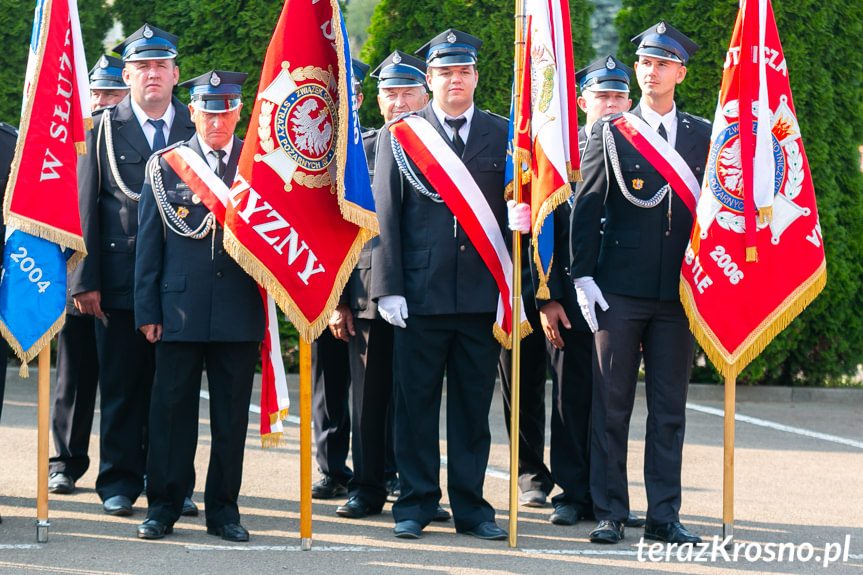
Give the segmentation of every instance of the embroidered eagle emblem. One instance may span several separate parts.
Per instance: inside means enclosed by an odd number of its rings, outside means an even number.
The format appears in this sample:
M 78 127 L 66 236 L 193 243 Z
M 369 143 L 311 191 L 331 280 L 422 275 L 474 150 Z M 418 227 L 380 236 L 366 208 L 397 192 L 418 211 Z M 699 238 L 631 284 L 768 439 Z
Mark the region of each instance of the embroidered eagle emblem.
M 329 119 L 329 113 L 326 107 L 313 117 L 312 113 L 318 110 L 319 104 L 318 99 L 309 98 L 297 106 L 291 119 L 291 128 L 295 135 L 294 143 L 297 148 L 307 152 L 314 156 L 320 156 L 328 149 L 333 131 L 332 123 Z

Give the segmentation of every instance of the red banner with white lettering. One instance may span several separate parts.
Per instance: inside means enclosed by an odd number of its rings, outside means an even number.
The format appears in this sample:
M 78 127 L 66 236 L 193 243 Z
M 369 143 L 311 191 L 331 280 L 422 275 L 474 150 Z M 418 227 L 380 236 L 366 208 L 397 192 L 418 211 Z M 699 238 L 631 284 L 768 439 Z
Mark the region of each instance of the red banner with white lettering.
M 826 264 L 813 184 L 791 94 L 787 67 L 769 0 L 747 0 L 741 5 L 726 58 L 719 100 L 714 119 L 711 146 L 695 222 L 681 272 L 681 296 L 694 333 L 710 359 L 725 377 L 734 377 L 821 292 L 826 282 Z
M 32 35 L 24 92 L 24 97 L 18 143 L 8 182 L 4 208 L 5 221 L 8 226 L 76 250 L 78 254 L 69 260 L 70 269 L 85 253 L 78 204 L 77 179 L 77 155 L 85 152 L 85 130 L 92 126 L 89 104 L 89 86 L 77 10 L 76 0 L 42 0 L 36 6 L 34 28 L 39 32 Z
M 306 341 L 314 340 L 325 327 L 358 258 L 367 231 L 343 218 L 339 203 L 339 192 L 343 192 L 343 177 L 350 120 L 350 62 L 345 62 L 345 42 L 337 0 L 314 1 L 286 0 L 267 52 L 261 75 L 260 86 L 240 160 L 237 175 L 229 195 L 225 223 L 225 245 L 232 257 L 271 294 Z

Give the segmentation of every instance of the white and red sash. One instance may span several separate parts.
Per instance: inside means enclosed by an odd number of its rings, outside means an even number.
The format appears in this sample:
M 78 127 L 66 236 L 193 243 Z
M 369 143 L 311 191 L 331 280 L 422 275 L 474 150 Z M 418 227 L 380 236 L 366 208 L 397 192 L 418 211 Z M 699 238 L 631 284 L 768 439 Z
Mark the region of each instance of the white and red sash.
M 281 421 L 288 414 L 289 400 L 288 391 L 280 344 L 275 303 L 265 290 L 259 286 L 266 315 L 267 330 L 262 347 L 261 434 L 264 447 L 278 445 L 282 433 Z M 186 145 L 180 145 L 165 152 L 162 157 L 180 178 L 215 216 L 218 222 L 223 226 L 230 189 L 199 154 Z
M 696 207 L 700 194 L 700 186 L 697 179 L 688 165 L 681 155 L 644 120 L 633 114 L 627 112 L 612 121 L 627 141 L 658 171 L 687 206 L 694 220 L 696 216 Z
M 425 177 L 460 223 L 494 279 L 500 292 L 494 333 L 503 346 L 509 347 L 512 324 L 511 317 L 512 277 L 513 265 L 497 220 L 480 188 L 462 161 L 431 123 L 418 115 L 410 115 L 392 124 L 389 129 L 403 149 Z M 521 311 L 522 337 L 526 332 L 526 316 L 522 307 Z

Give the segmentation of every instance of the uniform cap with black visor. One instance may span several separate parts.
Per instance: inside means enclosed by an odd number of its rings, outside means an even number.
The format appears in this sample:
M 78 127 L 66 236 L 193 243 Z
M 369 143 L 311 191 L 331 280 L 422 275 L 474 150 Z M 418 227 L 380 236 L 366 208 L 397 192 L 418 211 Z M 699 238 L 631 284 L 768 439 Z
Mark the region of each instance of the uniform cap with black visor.
M 124 64 L 120 58 L 108 55 L 102 55 L 89 73 L 90 90 L 128 90 L 129 86 L 123 81 L 122 72 Z
M 625 93 L 630 92 L 630 81 L 634 71 L 613 56 L 609 56 L 595 60 L 587 66 L 576 72 L 575 79 L 578 84 L 580 92 L 590 91 L 595 92 L 609 91 Z
M 222 113 L 236 110 L 241 105 L 241 93 L 242 85 L 249 74 L 237 72 L 217 70 L 213 70 L 194 78 L 182 82 L 178 86 L 190 89 L 191 99 L 191 104 L 196 110 L 208 113 Z
M 471 35 L 453 28 L 449 28 L 432 39 L 427 43 L 415 51 L 415 55 L 425 59 L 428 68 L 439 67 L 477 65 L 477 53 L 484 41 Z
M 426 65 L 425 61 L 400 51 L 396 50 L 377 66 L 375 70 L 371 73 L 371 77 L 378 79 L 378 88 L 397 88 L 420 87 L 427 88 L 425 77 L 426 73 Z
M 114 47 L 112 51 L 122 55 L 123 62 L 164 59 L 175 59 L 178 53 L 177 49 L 178 37 L 149 24 L 145 24 L 140 28 L 130 35 L 118 45 Z
M 699 46 L 671 25 L 662 20 L 657 24 L 651 27 L 640 34 L 632 38 L 631 42 L 637 45 L 636 56 L 647 56 L 679 63 L 685 66 L 692 55 L 698 50 Z

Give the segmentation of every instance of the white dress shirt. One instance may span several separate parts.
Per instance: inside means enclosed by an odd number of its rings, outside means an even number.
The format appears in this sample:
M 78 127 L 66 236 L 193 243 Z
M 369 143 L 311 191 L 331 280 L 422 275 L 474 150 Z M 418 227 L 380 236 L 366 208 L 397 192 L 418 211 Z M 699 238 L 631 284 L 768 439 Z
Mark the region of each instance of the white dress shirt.
M 655 130 L 657 131 L 661 122 L 664 126 L 668 137 L 667 140 L 672 148 L 676 148 L 677 125 L 678 125 L 676 110 L 676 102 L 672 107 L 671 111 L 664 115 L 661 115 L 652 109 L 648 107 L 643 99 L 639 104 L 643 119 Z
M 151 149 L 153 149 L 153 141 L 157 129 L 147 121 L 151 119 L 147 114 L 135 101 L 134 98 L 130 98 L 131 106 L 134 113 L 142 129 Z M 164 114 L 159 118 L 152 118 L 155 120 L 161 119 L 165 121 L 163 132 L 166 144 L 169 140 L 169 136 L 173 120 L 175 116 L 175 112 L 173 104 L 169 104 Z
M 462 114 L 456 117 L 448 116 L 439 106 L 435 100 L 432 101 L 432 109 L 439 122 L 451 141 L 453 138 L 454 130 L 444 121 L 448 119 L 466 118 L 466 122 L 459 128 L 459 134 L 466 147 L 471 124 L 475 109 L 474 103 Z

